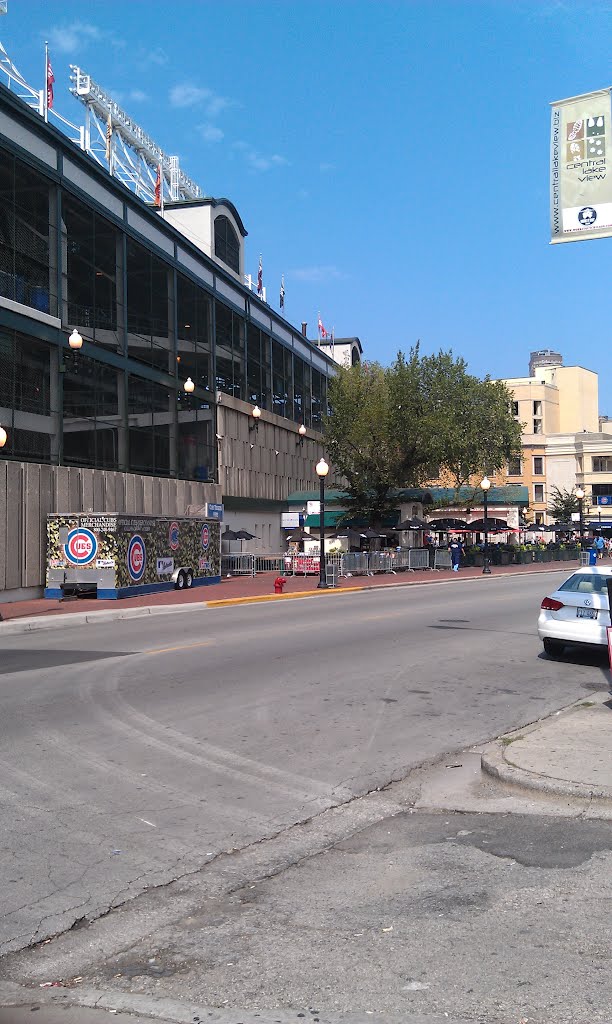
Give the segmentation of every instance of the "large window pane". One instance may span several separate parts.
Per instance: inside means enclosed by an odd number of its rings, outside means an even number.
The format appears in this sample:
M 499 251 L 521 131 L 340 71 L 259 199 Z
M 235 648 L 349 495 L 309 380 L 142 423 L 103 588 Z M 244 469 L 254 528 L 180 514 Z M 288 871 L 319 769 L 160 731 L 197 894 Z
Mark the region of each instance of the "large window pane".
M 95 468 L 116 469 L 122 468 L 120 455 L 121 437 L 124 427 L 119 398 L 118 371 L 79 354 L 74 360 L 70 355 L 66 357 L 64 377 L 64 404 L 63 441 L 64 462 L 68 465 L 90 466 Z
M 51 314 L 57 315 L 57 273 L 55 258 L 55 234 L 50 203 L 54 193 L 51 183 L 42 175 L 3 150 L 0 150 L 0 295 Z
M 244 349 L 245 342 L 244 335 L 244 319 L 218 301 L 215 305 L 216 329 L 216 381 L 217 389 L 238 398 L 244 399 L 246 391 L 245 358 Z
M 132 471 L 169 476 L 174 460 L 171 456 L 171 440 L 174 436 L 174 412 L 173 405 L 174 393 L 161 385 L 130 375 L 128 383 L 129 451 L 129 464 Z
M 179 274 L 177 278 L 177 357 L 179 381 L 184 382 L 189 376 L 197 386 L 207 389 L 211 388 L 210 304 L 208 297 L 197 285 Z
M 127 240 L 127 299 L 128 321 L 128 355 L 132 357 L 174 375 L 175 363 L 174 343 L 170 336 L 169 325 L 170 272 L 166 264 L 132 239 Z
M 57 388 L 52 401 L 52 388 L 51 365 L 55 365 L 55 381 L 57 376 L 57 351 L 52 346 L 12 331 L 0 330 L 0 420 L 8 435 L 7 443 L 2 452 L 2 457 L 45 462 L 53 461 L 57 455 L 56 439 L 58 430 L 57 407 Z
M 70 195 L 64 194 L 62 198 L 62 248 L 64 295 L 63 323 L 70 327 L 77 327 L 83 336 L 110 350 L 122 349 L 121 326 L 117 304 L 117 282 L 120 275 L 121 235 L 113 226 Z

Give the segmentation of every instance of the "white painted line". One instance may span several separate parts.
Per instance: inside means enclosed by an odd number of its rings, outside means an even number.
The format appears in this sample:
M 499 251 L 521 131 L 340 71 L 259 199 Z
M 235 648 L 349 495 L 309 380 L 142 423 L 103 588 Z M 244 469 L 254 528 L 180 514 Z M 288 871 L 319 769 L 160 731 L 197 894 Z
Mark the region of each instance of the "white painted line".
M 145 819 L 139 817 L 138 820 L 139 820 L 148 825 L 152 827 L 157 828 L 157 826 L 153 823 Z

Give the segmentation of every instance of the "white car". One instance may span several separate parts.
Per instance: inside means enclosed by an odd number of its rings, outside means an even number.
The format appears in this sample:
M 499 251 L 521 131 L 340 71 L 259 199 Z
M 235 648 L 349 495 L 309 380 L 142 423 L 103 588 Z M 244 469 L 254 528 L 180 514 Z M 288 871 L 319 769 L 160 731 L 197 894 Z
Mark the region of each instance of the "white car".
M 607 628 L 611 623 L 607 582 L 612 580 L 612 567 L 583 567 L 574 573 L 555 591 L 542 601 L 538 622 L 538 634 L 543 643 L 545 652 L 550 655 L 560 655 L 567 644 L 607 645 Z

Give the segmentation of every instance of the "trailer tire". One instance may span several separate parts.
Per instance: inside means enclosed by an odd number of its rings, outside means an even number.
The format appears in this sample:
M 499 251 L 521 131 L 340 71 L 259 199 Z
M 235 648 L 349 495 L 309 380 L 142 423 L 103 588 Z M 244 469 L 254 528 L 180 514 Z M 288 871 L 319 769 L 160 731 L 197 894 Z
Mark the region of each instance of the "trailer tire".
M 176 583 L 176 589 L 181 590 L 185 588 L 185 576 L 183 572 L 184 571 L 180 571 L 177 576 Z
M 184 575 L 185 579 L 185 586 L 188 590 L 192 587 L 193 581 L 193 575 L 191 570 L 187 570 Z

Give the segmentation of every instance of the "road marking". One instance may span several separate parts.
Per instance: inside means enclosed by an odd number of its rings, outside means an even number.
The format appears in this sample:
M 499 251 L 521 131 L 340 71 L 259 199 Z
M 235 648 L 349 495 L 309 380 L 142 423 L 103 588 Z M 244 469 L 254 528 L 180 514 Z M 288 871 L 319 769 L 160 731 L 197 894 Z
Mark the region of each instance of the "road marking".
M 152 649 L 142 652 L 143 655 L 151 655 L 164 653 L 181 651 L 210 645 L 216 641 L 210 639 L 205 641 L 189 644 L 181 645 L 158 649 Z
M 139 820 L 148 825 L 152 827 L 157 828 L 157 826 L 153 823 L 145 819 L 139 817 L 138 820 Z

